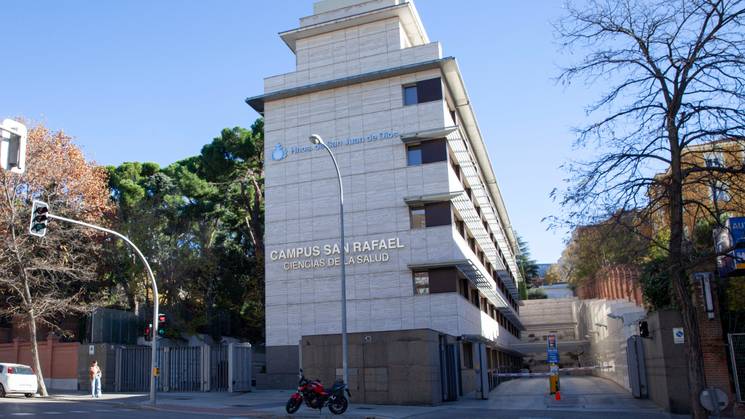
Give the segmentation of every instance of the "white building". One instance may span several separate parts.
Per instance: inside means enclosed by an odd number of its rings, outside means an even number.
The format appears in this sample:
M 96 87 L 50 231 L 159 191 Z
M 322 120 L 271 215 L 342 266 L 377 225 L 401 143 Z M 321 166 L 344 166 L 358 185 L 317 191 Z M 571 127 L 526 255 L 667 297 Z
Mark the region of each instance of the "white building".
M 300 27 L 279 34 L 297 58 L 294 72 L 265 78 L 265 93 L 246 101 L 265 118 L 266 331 L 267 371 L 275 386 L 293 386 L 299 361 L 299 343 L 303 338 L 302 367 L 330 380 L 341 363 L 338 347 L 340 340 L 339 196 L 335 170 L 327 153 L 307 140 L 311 134 L 319 134 L 331 146 L 339 162 L 344 181 L 347 258 L 348 327 L 350 334 L 350 385 L 370 402 L 440 402 L 476 391 L 483 396 L 489 388 L 489 374 L 500 368 L 519 368 L 521 354 L 510 349 L 520 332 L 516 241 L 458 65 L 454 57 L 443 57 L 439 42 L 431 42 L 412 2 L 404 0 L 325 0 L 314 3 L 314 14 L 300 19 Z M 422 388 L 396 400 L 396 386 L 411 388 L 417 381 Z M 422 354 L 432 355 L 418 372 L 406 368 Z M 387 352 L 386 357 L 365 361 L 366 345 L 376 345 L 374 353 Z M 402 342 L 419 342 L 398 352 Z

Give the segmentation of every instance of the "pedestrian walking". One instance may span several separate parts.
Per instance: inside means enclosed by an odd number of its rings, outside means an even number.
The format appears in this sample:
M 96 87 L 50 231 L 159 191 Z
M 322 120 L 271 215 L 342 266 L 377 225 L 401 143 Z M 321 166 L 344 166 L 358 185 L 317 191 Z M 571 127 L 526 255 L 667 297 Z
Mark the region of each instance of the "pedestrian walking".
M 89 375 L 91 383 L 91 390 L 93 398 L 101 398 L 101 383 L 102 373 L 97 361 L 94 360 L 91 364 L 89 371 Z

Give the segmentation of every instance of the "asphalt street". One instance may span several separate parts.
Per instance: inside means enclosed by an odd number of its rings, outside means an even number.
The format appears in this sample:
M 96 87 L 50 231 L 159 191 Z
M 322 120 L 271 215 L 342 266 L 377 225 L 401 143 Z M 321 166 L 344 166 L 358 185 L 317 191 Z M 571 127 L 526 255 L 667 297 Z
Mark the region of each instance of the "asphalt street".
M 150 410 L 138 408 L 130 408 L 103 403 L 94 400 L 84 401 L 70 401 L 44 400 L 39 398 L 31 399 L 10 396 L 0 400 L 0 418 L 43 418 L 48 417 L 85 419 L 106 418 L 122 419 L 129 418 L 147 419 L 152 418 L 164 419 L 191 418 L 220 418 L 225 419 L 226 415 L 211 415 L 203 413 L 167 412 Z
M 543 378 L 526 378 L 505 382 L 490 393 L 488 400 L 476 400 L 472 395 L 455 402 L 429 406 L 370 405 L 353 401 L 344 417 L 353 418 L 385 418 L 392 419 L 415 418 L 453 419 L 460 418 L 538 419 L 664 419 L 689 417 L 667 414 L 649 400 L 634 399 L 626 390 L 607 380 L 596 377 L 562 377 L 562 397 L 559 401 L 547 393 L 547 380 Z M 165 393 L 159 395 L 158 410 L 150 410 L 146 394 L 105 394 L 103 399 L 94 400 L 83 394 L 59 395 L 49 399 L 26 399 L 22 395 L 0 399 L 0 419 L 23 417 L 52 417 L 81 419 L 106 418 L 170 419 L 260 417 L 265 418 L 288 417 L 283 408 L 290 391 L 258 390 L 250 393 Z M 291 418 L 332 418 L 327 409 L 320 413 L 304 406 Z

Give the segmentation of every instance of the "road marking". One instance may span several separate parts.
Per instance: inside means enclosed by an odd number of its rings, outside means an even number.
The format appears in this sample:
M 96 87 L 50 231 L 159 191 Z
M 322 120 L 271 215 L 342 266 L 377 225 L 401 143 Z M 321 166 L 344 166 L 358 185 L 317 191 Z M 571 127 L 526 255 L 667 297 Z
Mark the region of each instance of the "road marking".
M 114 412 L 114 410 L 106 409 L 96 409 L 95 412 Z
M 35 413 L 19 412 L 17 413 L 11 413 L 11 416 L 33 416 L 34 414 Z

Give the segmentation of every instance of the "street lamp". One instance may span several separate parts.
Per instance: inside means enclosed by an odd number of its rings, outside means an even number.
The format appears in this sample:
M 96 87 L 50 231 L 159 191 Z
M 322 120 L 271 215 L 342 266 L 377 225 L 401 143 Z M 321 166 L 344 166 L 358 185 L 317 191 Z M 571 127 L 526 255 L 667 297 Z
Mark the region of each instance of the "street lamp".
M 346 280 L 345 257 L 344 209 L 344 204 L 342 179 L 338 164 L 331 150 L 319 135 L 314 134 L 309 137 L 310 142 L 315 145 L 319 145 L 326 149 L 332 160 L 337 173 L 339 188 L 340 209 L 341 263 L 341 306 L 342 336 L 342 357 L 343 381 L 345 385 L 348 385 L 348 341 L 347 334 L 346 303 Z

